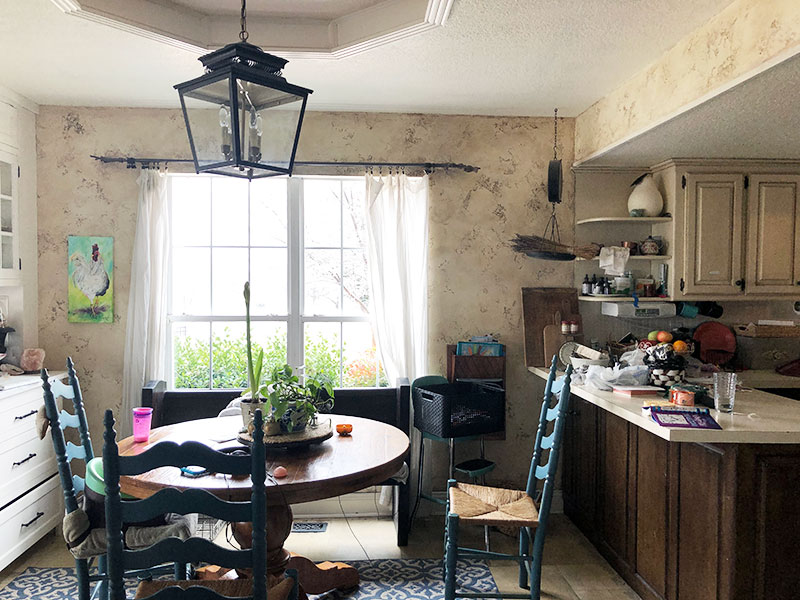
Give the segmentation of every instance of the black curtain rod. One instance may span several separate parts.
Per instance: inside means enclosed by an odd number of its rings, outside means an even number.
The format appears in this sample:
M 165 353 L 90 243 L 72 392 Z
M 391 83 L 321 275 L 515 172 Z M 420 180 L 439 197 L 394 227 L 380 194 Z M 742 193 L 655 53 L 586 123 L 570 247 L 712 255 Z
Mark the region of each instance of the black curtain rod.
M 466 172 L 477 172 L 481 167 L 459 163 L 413 162 L 349 162 L 319 161 L 295 161 L 295 166 L 357 167 L 372 168 L 376 167 L 421 168 L 429 173 L 436 169 L 447 169 L 462 170 Z M 144 166 L 162 163 L 193 163 L 193 159 L 161 158 L 126 157 L 115 157 L 91 155 L 91 157 L 104 163 L 125 163 L 127 168 L 136 168 L 137 164 Z

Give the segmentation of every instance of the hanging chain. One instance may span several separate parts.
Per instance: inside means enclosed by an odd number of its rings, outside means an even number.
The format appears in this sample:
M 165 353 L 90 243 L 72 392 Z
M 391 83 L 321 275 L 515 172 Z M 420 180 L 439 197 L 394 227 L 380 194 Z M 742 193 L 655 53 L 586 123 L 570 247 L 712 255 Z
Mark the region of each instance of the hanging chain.
M 553 147 L 554 153 L 554 160 L 557 159 L 557 124 L 558 126 L 557 118 L 557 114 L 558 110 L 556 107 L 554 110 L 554 143 Z
M 241 42 L 246 42 L 249 36 L 246 27 L 246 0 L 242 0 L 240 21 L 241 25 L 241 30 L 239 35 Z
M 556 214 L 556 204 L 551 204 L 551 214 L 545 228 L 543 237 L 553 242 L 560 243 L 561 240 L 559 227 Z

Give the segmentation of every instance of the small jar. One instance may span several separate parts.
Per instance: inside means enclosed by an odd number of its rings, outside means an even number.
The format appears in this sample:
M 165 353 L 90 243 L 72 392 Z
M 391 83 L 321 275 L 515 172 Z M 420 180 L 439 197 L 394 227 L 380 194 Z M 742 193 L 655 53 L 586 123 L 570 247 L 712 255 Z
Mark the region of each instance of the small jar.
M 564 334 L 569 334 L 570 332 L 570 324 L 568 321 L 564 320 L 562 321 L 561 322 L 561 333 Z
M 570 321 L 569 324 L 569 330 L 570 334 L 575 334 L 579 333 L 579 325 L 577 321 Z

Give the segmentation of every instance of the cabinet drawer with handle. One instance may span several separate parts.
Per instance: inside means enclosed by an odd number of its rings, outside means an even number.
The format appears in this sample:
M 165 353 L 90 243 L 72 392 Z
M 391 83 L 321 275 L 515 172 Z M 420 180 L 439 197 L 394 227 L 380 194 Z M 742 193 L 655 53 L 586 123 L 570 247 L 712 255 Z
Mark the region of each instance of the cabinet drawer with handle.
M 43 404 L 43 393 L 41 385 L 28 386 L 22 391 L 13 390 L 15 393 L 9 397 L 0 399 L 0 430 L 6 440 L 24 433 L 30 433 L 30 437 L 35 436 L 35 424 L 37 411 Z M 64 402 L 59 401 L 59 406 Z
M 49 479 L 0 511 L 0 570 L 4 568 L 23 552 L 63 520 L 62 494 L 57 475 Z
M 0 489 L 0 508 L 56 472 L 57 468 L 51 437 L 47 435 L 42 441 L 37 437 L 25 440 L 26 436 L 20 436 L 11 439 L 0 445 L 0 481 L 4 482 Z

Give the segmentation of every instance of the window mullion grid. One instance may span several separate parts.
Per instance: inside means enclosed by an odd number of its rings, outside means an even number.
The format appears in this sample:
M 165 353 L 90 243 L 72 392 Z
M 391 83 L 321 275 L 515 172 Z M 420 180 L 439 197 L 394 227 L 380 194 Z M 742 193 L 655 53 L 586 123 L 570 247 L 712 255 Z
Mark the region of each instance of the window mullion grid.
M 209 279 L 210 283 L 209 292 L 210 296 L 209 301 L 210 315 L 214 314 L 213 296 L 214 282 L 213 257 L 214 251 L 214 221 L 213 217 L 214 197 L 213 192 L 214 188 L 211 177 L 208 181 L 210 202 L 209 205 L 210 236 L 209 259 Z M 210 320 L 208 323 L 208 344 L 209 362 L 208 385 L 209 389 L 213 389 L 213 362 L 214 358 L 213 347 L 213 327 Z
M 173 325 L 169 317 L 172 311 L 173 291 L 172 281 L 173 267 L 172 262 L 174 258 L 174 249 L 173 249 L 168 263 L 167 272 L 167 307 L 168 323 L 167 327 L 168 335 L 168 342 L 166 352 L 167 369 L 165 369 L 167 381 L 166 380 L 167 388 L 173 387 L 175 380 L 174 351 L 173 347 L 174 343 L 174 334 Z M 173 224 L 172 195 L 173 180 L 167 176 L 167 210 L 170 227 L 169 236 L 169 245 L 172 246 L 174 239 L 172 228 Z
M 288 236 L 289 282 L 288 288 L 289 298 L 289 314 L 287 330 L 287 361 L 290 365 L 297 366 L 303 363 L 303 323 L 302 316 L 304 291 L 303 284 L 304 250 L 303 227 L 303 205 L 304 201 L 302 179 L 298 177 L 287 179 L 287 206 L 289 227 Z
M 341 316 L 344 312 L 344 229 L 343 225 L 344 221 L 344 189 L 342 179 L 339 183 L 340 188 L 339 192 L 340 206 L 340 263 L 340 305 L 339 310 Z M 340 349 L 339 372 L 340 386 L 343 385 L 344 343 L 343 345 L 344 323 L 340 321 Z

